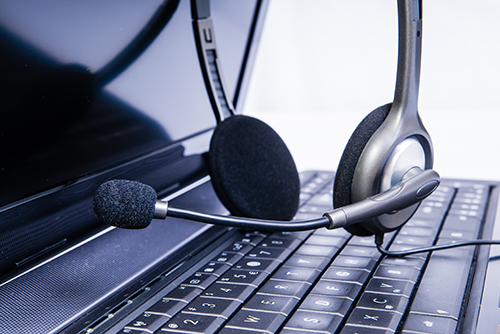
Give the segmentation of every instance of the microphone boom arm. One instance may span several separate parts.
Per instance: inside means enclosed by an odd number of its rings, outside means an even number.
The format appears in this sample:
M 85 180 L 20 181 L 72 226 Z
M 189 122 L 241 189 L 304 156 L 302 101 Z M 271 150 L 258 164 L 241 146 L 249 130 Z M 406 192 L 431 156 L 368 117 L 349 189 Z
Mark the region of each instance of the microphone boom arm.
M 418 203 L 428 196 L 438 187 L 440 180 L 438 173 L 433 170 L 427 170 L 423 171 L 419 169 L 415 175 L 415 169 L 407 173 L 407 178 L 385 191 L 359 202 L 325 213 L 323 217 L 307 220 L 300 220 L 288 222 L 272 220 L 265 220 L 208 214 L 168 206 L 167 202 L 157 201 L 155 207 L 154 218 L 165 219 L 167 216 L 217 225 L 269 231 L 277 230 L 286 231 L 301 231 L 315 229 L 322 227 L 333 229 L 355 224 L 371 218 L 396 211 Z
M 291 221 L 291 222 L 268 220 L 264 220 L 249 218 L 243 218 L 231 216 L 225 216 L 202 213 L 177 208 L 169 207 L 167 212 L 167 216 L 184 219 L 193 220 L 200 222 L 218 225 L 236 227 L 266 231 L 280 230 L 281 231 L 301 231 L 315 229 L 322 227 L 327 227 L 330 225 L 330 221 L 327 217 L 322 217 L 310 220 Z

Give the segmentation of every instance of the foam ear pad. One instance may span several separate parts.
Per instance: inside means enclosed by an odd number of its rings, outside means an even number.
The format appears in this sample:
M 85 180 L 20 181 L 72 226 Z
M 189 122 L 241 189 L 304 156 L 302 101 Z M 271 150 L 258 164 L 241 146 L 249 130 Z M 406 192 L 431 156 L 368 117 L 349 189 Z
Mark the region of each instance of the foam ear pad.
M 349 140 L 341 158 L 336 174 L 334 185 L 334 197 L 333 202 L 334 208 L 338 208 L 347 205 L 351 204 L 351 190 L 355 169 L 361 155 L 366 145 L 375 132 L 382 124 L 386 118 L 391 108 L 392 104 L 387 104 L 376 109 L 366 116 L 356 129 Z M 373 233 L 358 224 L 355 224 L 344 228 L 354 235 L 365 236 L 373 235 Z
M 296 166 L 290 153 L 284 142 L 275 131 L 263 122 L 252 117 L 237 115 L 226 119 L 218 125 L 213 134 L 208 157 L 211 180 L 216 193 L 223 204 L 233 215 L 253 218 L 283 220 L 291 220 L 298 209 L 300 192 L 300 182 Z

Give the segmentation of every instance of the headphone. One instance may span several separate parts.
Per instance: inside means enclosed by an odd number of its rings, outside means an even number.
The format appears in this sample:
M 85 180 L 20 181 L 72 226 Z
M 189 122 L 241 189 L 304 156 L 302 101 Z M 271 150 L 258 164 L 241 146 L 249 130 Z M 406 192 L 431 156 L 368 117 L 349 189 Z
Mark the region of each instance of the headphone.
M 432 193 L 440 184 L 440 176 L 432 169 L 433 155 L 431 140 L 418 115 L 417 106 L 420 65 L 421 35 L 421 3 L 417 0 L 398 0 L 399 34 L 399 51 L 396 89 L 394 101 L 371 112 L 357 127 L 344 150 L 334 181 L 334 209 L 315 219 L 287 221 L 294 217 L 299 205 L 300 183 L 296 166 L 290 153 L 282 139 L 264 122 L 248 116 L 236 115 L 224 82 L 216 45 L 208 0 L 191 0 L 194 33 L 202 71 L 207 90 L 218 124 L 213 133 L 208 154 L 208 167 L 213 187 L 219 199 L 233 216 L 212 215 L 168 206 L 168 202 L 157 200 L 156 191 L 151 187 L 134 181 L 112 180 L 104 183 L 97 189 L 93 202 L 94 211 L 99 219 L 111 225 L 123 228 L 136 229 L 147 227 L 153 218 L 165 219 L 167 216 L 213 224 L 259 230 L 301 231 L 323 227 L 330 229 L 343 227 L 352 234 L 362 236 L 376 235 L 375 242 L 380 252 L 387 255 L 402 256 L 411 252 L 391 252 L 382 248 L 384 233 L 398 229 L 406 223 L 416 211 L 421 201 Z M 438 247 L 445 248 L 460 246 L 456 244 Z M 430 251 L 427 247 L 413 252 Z
M 360 236 L 375 235 L 375 243 L 380 253 L 387 256 L 400 256 L 472 245 L 500 244 L 500 240 L 478 240 L 399 251 L 389 251 L 383 247 L 384 234 L 402 227 L 414 214 L 422 200 L 431 194 L 439 185 L 441 177 L 432 169 L 433 161 L 432 142 L 420 119 L 417 108 L 420 68 L 422 28 L 422 6 L 420 0 L 398 0 L 399 39 L 397 76 L 394 101 L 376 109 L 363 119 L 352 135 L 342 155 L 334 181 L 334 210 L 327 212 L 320 218 L 287 222 L 293 218 L 298 208 L 300 192 L 300 182 L 294 161 L 282 139 L 265 123 L 249 116 L 236 115 L 223 79 L 210 12 L 209 0 L 191 0 L 194 33 L 202 71 L 207 90 L 218 124 L 212 135 L 208 157 L 209 172 L 214 189 L 221 202 L 235 216 L 220 216 L 171 207 L 167 202 L 157 200 L 156 191 L 151 187 L 134 181 L 112 180 L 101 185 L 97 190 L 93 201 L 94 211 L 99 219 L 111 225 L 123 228 L 136 229 L 147 227 L 153 218 L 164 219 L 168 216 L 211 224 L 261 230 L 301 231 L 324 227 L 331 229 L 343 227 L 352 234 Z
M 201 67 L 208 94 L 218 123 L 212 137 L 208 156 L 209 170 L 214 190 L 223 204 L 233 215 L 263 219 L 291 220 L 299 207 L 300 183 L 296 166 L 288 149 L 280 137 L 266 124 L 250 116 L 236 115 L 224 82 L 216 45 L 209 0 L 191 0 L 194 33 Z M 433 163 L 433 151 L 431 139 L 424 127 L 418 113 L 418 99 L 422 35 L 422 3 L 418 0 L 398 0 L 399 43 L 397 75 L 394 101 L 376 109 L 363 119 L 350 138 L 341 158 L 334 181 L 334 208 L 340 208 L 360 201 L 389 189 L 418 170 L 432 169 Z M 352 234 L 364 236 L 389 232 L 400 227 L 409 220 L 419 206 L 419 201 L 408 207 L 345 227 Z

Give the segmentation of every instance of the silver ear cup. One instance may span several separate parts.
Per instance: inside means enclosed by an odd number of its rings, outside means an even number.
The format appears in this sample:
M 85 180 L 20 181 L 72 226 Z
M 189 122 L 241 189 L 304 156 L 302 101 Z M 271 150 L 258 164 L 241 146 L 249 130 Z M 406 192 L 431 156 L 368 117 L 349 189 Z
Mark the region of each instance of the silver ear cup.
M 334 207 L 338 208 L 353 203 L 361 201 L 391 187 L 402 180 L 405 175 L 416 166 L 421 170 L 432 168 L 433 162 L 432 146 L 430 137 L 421 123 L 417 112 L 405 113 L 399 107 L 389 104 L 374 110 L 360 123 L 352 135 L 344 151 L 338 168 L 334 186 Z M 364 236 L 392 231 L 405 223 L 413 214 L 419 206 L 414 206 L 391 214 L 387 214 L 365 222 L 344 228 L 353 234 Z
M 357 202 L 389 188 L 402 180 L 405 174 L 416 166 L 420 169 L 431 169 L 433 165 L 433 151 L 430 137 L 420 121 L 417 113 L 404 113 L 398 110 L 391 110 L 386 119 L 368 141 L 361 154 L 356 166 L 353 177 L 351 189 L 351 202 Z M 419 206 L 418 204 L 391 214 L 383 215 L 361 224 L 364 228 L 375 234 L 388 232 L 397 229 L 409 220 Z
M 404 176 L 407 172 L 415 167 L 417 167 L 423 170 L 425 167 L 425 153 L 423 148 L 417 138 L 409 137 L 396 146 L 396 147 L 390 156 L 382 173 L 380 189 L 383 191 L 388 189 L 402 180 Z

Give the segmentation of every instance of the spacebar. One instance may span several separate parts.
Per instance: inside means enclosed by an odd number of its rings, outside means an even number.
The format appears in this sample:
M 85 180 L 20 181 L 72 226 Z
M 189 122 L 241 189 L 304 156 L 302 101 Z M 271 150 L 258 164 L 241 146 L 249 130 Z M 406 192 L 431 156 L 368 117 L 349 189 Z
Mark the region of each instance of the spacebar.
M 409 313 L 430 315 L 440 317 L 444 317 L 458 320 L 463 300 L 464 293 L 469 275 L 473 253 L 473 248 L 468 247 L 460 249 L 452 249 L 444 251 L 438 251 L 432 254 Z

